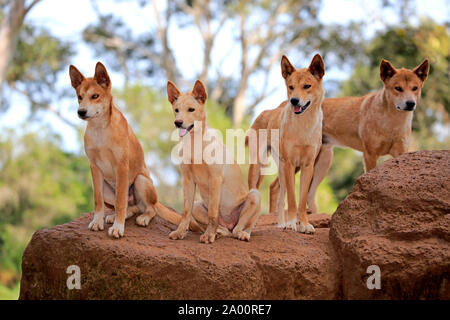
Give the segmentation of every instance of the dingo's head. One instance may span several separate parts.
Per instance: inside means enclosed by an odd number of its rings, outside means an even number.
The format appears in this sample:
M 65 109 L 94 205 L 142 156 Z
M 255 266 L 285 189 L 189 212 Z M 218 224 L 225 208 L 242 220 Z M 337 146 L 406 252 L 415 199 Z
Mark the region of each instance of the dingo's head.
M 397 110 L 404 111 L 411 111 L 415 110 L 421 91 L 424 82 L 427 78 L 429 70 L 429 63 L 427 59 L 425 60 L 413 70 L 403 68 L 399 69 L 395 69 L 389 61 L 382 59 L 380 66 L 380 77 L 384 84 L 387 100 L 390 105 L 394 105 Z
M 93 78 L 85 78 L 81 72 L 77 68 L 72 65 L 70 66 L 69 70 L 72 86 L 76 91 L 79 103 L 78 114 L 79 117 L 84 120 L 89 120 L 100 116 L 108 112 L 111 106 L 112 99 L 111 90 L 111 82 L 105 67 L 102 63 L 98 62 L 95 69 L 95 74 Z
M 292 107 L 292 111 L 296 114 L 301 114 L 305 112 L 310 105 L 322 100 L 324 92 L 322 86 L 322 81 L 325 71 L 324 63 L 322 57 L 317 53 L 312 60 L 310 66 L 306 69 L 300 69 L 296 70 L 289 61 L 286 56 L 282 56 L 281 65 L 282 75 L 285 80 L 289 100 Z
M 199 121 L 204 122 L 206 117 L 205 108 L 205 104 L 207 97 L 206 89 L 201 81 L 197 80 L 192 91 L 184 94 L 182 94 L 175 84 L 170 81 L 167 82 L 167 91 L 168 99 L 172 106 L 175 117 L 174 125 L 179 129 L 179 136 L 182 137 L 189 133 L 194 127 L 194 122 Z

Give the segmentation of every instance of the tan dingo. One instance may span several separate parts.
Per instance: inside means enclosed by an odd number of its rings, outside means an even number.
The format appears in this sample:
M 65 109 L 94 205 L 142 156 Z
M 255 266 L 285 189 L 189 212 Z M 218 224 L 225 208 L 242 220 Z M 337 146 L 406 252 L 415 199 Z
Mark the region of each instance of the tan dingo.
M 176 224 L 180 222 L 181 216 L 158 202 L 156 191 L 145 164 L 143 150 L 134 133 L 121 112 L 115 107 L 111 93 L 111 82 L 105 67 L 100 62 L 96 65 L 94 78 L 85 78 L 78 69 L 71 65 L 69 70 L 72 86 L 76 91 L 79 103 L 78 116 L 88 122 L 84 138 L 85 151 L 89 159 L 93 183 L 95 208 L 93 219 L 88 228 L 95 231 L 104 229 L 104 209 L 105 205 L 115 208 L 115 214 L 106 217 L 106 222 L 114 224 L 108 229 L 108 235 L 117 238 L 123 237 L 125 219 L 138 212 L 143 212 L 135 219 L 138 225 L 147 226 L 157 212 L 164 219 Z
M 232 236 L 240 240 L 250 241 L 251 232 L 257 221 L 260 214 L 260 192 L 255 189 L 248 191 L 242 179 L 240 168 L 235 162 L 229 164 L 224 161 L 220 163 L 209 163 L 202 158 L 199 163 L 195 163 L 195 150 L 188 155 L 189 163 L 182 163 L 181 168 L 183 179 L 184 205 L 181 221 L 176 231 L 170 234 L 170 239 L 182 239 L 186 236 L 189 226 L 193 221 L 204 232 L 199 241 L 205 243 L 214 243 L 217 233 L 226 236 Z M 170 80 L 167 84 L 168 99 L 172 105 L 175 117 L 174 125 L 178 128 L 183 144 L 189 144 L 189 149 L 198 147 L 202 154 L 206 148 L 222 151 L 226 154 L 226 148 L 219 139 L 203 139 L 204 136 L 213 130 L 207 126 L 206 120 L 205 103 L 207 99 L 207 94 L 204 86 L 200 81 L 196 82 L 192 92 L 182 94 Z M 194 201 L 195 194 L 197 186 L 203 202 Z M 199 146 L 194 141 L 196 134 L 200 136 Z
M 323 59 L 318 53 L 312 60 L 309 68 L 296 70 L 285 56 L 282 57 L 281 66 L 282 74 L 287 88 L 288 100 L 283 102 L 277 109 L 265 111 L 255 120 L 251 128 L 255 130 L 266 129 L 269 137 L 272 129 L 280 129 L 280 135 L 279 148 L 267 144 L 267 151 L 271 152 L 279 168 L 279 176 L 278 180 L 281 186 L 281 191 L 278 197 L 278 227 L 297 230 L 297 214 L 300 220 L 299 231 L 303 233 L 314 233 L 314 228 L 308 221 L 306 210 L 307 196 L 313 173 L 315 160 L 321 148 L 322 134 L 322 104 L 324 93 L 322 86 L 322 81 L 325 71 Z M 262 181 L 260 153 L 258 149 L 258 160 L 256 164 L 251 164 L 248 178 L 249 188 L 258 188 Z M 295 197 L 295 173 L 301 169 L 299 207 L 297 208 Z M 288 200 L 288 207 L 287 218 L 284 209 L 286 191 Z M 268 143 L 273 139 L 267 138 Z M 278 148 L 279 154 L 275 153 Z

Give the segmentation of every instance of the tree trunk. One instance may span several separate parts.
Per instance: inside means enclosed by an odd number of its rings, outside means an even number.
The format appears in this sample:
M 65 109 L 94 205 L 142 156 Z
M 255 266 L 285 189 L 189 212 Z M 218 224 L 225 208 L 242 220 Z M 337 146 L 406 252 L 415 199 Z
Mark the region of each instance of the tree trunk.
M 26 12 L 24 0 L 14 0 L 11 5 L 8 13 L 5 17 L 3 22 L 0 28 L 0 106 L 2 102 L 2 91 L 3 85 L 6 79 L 6 75 L 9 64 L 10 64 L 17 41 L 20 29 L 21 29 Z
M 246 103 L 246 84 L 243 84 L 240 88 L 233 102 L 233 123 L 234 127 L 239 127 L 242 122 L 247 108 Z

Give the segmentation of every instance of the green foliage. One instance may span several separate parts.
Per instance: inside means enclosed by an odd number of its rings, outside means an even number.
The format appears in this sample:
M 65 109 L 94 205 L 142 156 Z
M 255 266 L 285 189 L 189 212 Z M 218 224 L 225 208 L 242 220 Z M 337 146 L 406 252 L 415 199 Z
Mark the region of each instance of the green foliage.
M 347 195 L 350 190 L 353 186 L 354 182 L 360 175 L 364 173 L 364 167 L 361 153 L 350 149 L 346 149 L 334 148 L 333 161 L 327 177 L 336 198 L 338 202 L 342 201 Z M 320 199 L 318 197 L 319 205 L 321 204 Z
M 19 297 L 20 286 L 18 282 L 13 288 L 11 288 L 4 286 L 0 284 L 0 300 L 17 300 Z
M 22 253 L 32 234 L 37 229 L 72 220 L 81 213 L 91 210 L 93 206 L 91 182 L 88 162 L 85 157 L 64 152 L 60 148 L 61 140 L 47 129 L 43 128 L 31 132 L 23 128 L 24 134 L 19 136 L 11 129 L 3 130 L 0 139 L 0 284 L 11 286 L 19 279 Z

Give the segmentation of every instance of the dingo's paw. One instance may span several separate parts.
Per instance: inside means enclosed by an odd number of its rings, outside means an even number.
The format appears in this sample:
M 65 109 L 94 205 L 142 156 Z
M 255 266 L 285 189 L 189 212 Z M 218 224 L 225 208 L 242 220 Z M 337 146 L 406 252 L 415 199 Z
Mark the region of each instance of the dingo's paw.
M 286 220 L 284 214 L 284 213 L 280 215 L 279 213 L 278 218 L 278 226 L 277 224 L 278 228 L 280 228 L 285 229 L 286 227 Z
M 184 239 L 187 233 L 187 231 L 178 230 L 178 229 L 169 234 L 169 238 L 173 240 L 180 240 Z
M 209 243 L 213 243 L 215 241 L 216 233 L 211 232 L 207 231 L 205 233 L 200 236 L 200 242 L 208 244 Z
M 94 215 L 94 217 L 92 221 L 89 224 L 88 228 L 93 231 L 100 231 L 104 229 L 104 219 L 103 215 Z
M 109 236 L 113 237 L 118 239 L 119 238 L 124 236 L 124 224 L 120 224 L 115 221 L 112 227 L 109 228 L 108 232 Z
M 108 224 L 113 224 L 115 219 L 115 214 L 112 214 L 105 217 L 105 222 Z
M 297 219 L 295 218 L 296 219 L 292 219 L 292 220 L 287 222 L 286 225 L 286 229 L 290 229 L 294 231 L 297 231 Z
M 145 213 L 140 215 L 136 218 L 136 223 L 137 225 L 145 227 L 148 226 L 152 218 L 149 214 Z
M 240 231 L 235 234 L 234 233 L 235 238 L 236 238 L 242 241 L 250 241 L 250 234 L 248 232 L 244 231 Z
M 301 222 L 300 221 L 299 228 L 299 232 L 308 234 L 312 234 L 315 233 L 315 230 L 313 226 L 309 223 L 306 224 L 306 225 Z
M 217 233 L 216 238 L 218 239 L 220 237 L 226 237 L 231 235 L 230 231 L 226 228 L 222 226 L 219 225 L 217 229 Z

